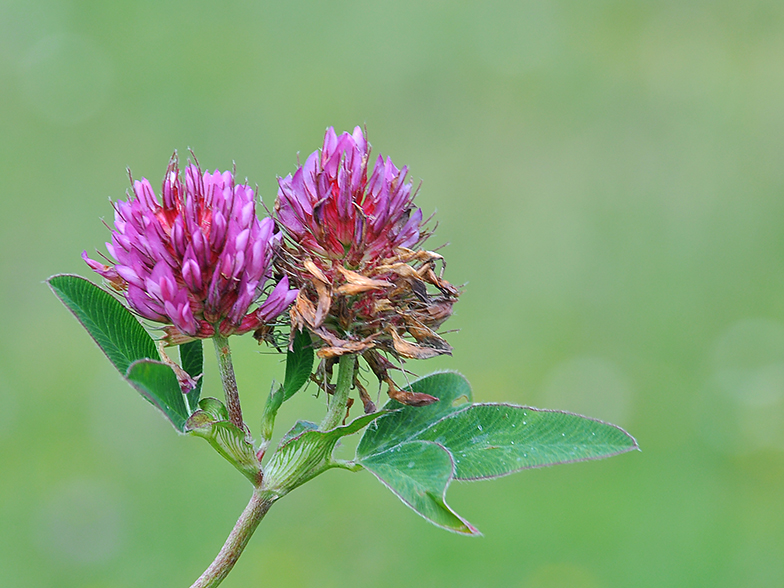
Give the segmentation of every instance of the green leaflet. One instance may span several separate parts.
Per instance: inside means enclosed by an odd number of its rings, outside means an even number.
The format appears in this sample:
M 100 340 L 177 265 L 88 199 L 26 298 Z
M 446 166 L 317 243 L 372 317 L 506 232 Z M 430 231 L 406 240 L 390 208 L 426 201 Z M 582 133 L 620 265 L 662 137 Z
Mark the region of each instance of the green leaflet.
M 185 421 L 190 414 L 173 370 L 167 365 L 161 362 L 154 341 L 135 317 L 120 302 L 107 292 L 82 277 L 73 275 L 57 275 L 49 278 L 48 283 L 55 294 L 76 317 L 111 362 L 134 389 L 164 414 L 178 431 L 182 432 Z M 198 341 L 198 357 L 195 345 L 189 343 L 181 353 L 188 372 L 193 376 L 201 373 L 200 360 L 201 341 Z M 188 394 L 198 399 L 200 384 Z
M 189 414 L 185 404 L 185 398 L 181 391 L 178 381 L 171 367 L 161 362 L 148 359 L 142 359 L 131 364 L 125 377 L 132 387 L 164 414 L 178 431 L 183 432 L 185 423 L 188 418 Z
M 471 404 L 470 386 L 463 376 L 453 372 L 431 374 L 412 383 L 409 389 L 439 397 L 439 402 L 421 408 L 407 407 L 391 400 L 384 408 L 397 410 L 377 420 L 365 433 L 357 448 L 356 462 L 369 470 L 414 510 L 435 524 L 457 532 L 475 534 L 476 530 L 458 517 L 442 500 L 451 479 L 474 480 L 498 477 L 529 468 L 608 457 L 639 448 L 635 440 L 619 427 L 571 413 L 505 404 Z M 405 460 L 400 455 L 416 455 L 414 443 L 430 442 L 450 455 L 453 469 L 444 477 L 444 466 L 434 456 Z M 436 454 L 431 450 L 419 449 L 426 456 Z M 425 485 L 416 486 L 411 480 L 427 481 Z M 428 472 L 412 472 L 421 468 L 433 468 Z M 463 529 L 456 521 L 467 525 Z
M 57 297 L 69 308 L 121 374 L 125 374 L 132 363 L 140 359 L 160 359 L 153 340 L 138 321 L 117 299 L 88 280 L 76 275 L 55 275 L 48 279 L 48 283 Z
M 449 451 L 437 443 L 416 440 L 402 443 L 382 453 L 371 455 L 361 461 L 362 465 L 369 470 L 407 505 L 426 519 L 443 528 L 460 533 L 471 535 L 479 535 L 478 530 L 454 512 L 445 502 L 445 493 L 454 473 L 454 461 Z
M 505 404 L 488 403 L 469 406 L 446 417 L 417 434 L 417 439 L 434 441 L 445 446 L 454 455 L 456 467 L 455 480 L 477 480 L 504 476 L 523 469 L 604 458 L 637 449 L 636 441 L 619 427 L 573 413 Z
M 261 421 L 261 434 L 260 451 L 262 455 L 269 446 L 272 436 L 277 413 L 284 401 L 288 400 L 306 384 L 310 377 L 314 360 L 314 354 L 310 337 L 306 330 L 295 333 L 292 349 L 287 351 L 285 376 L 283 385 L 279 385 L 274 382 L 264 409 Z
M 303 330 L 295 333 L 292 349 L 287 351 L 286 367 L 283 387 L 284 391 L 283 401 L 288 400 L 306 384 L 310 377 L 314 360 L 314 353 L 310 336 L 307 331 Z
M 263 456 L 270 445 L 274 429 L 274 426 L 278 410 L 283 404 L 285 393 L 284 387 L 273 380 L 271 390 L 265 405 L 261 420 L 261 437 L 259 449 L 261 455 Z
M 357 449 L 357 458 L 382 452 L 404 441 L 416 439 L 416 435 L 444 417 L 470 405 L 472 398 L 471 386 L 463 376 L 455 372 L 437 372 L 412 382 L 406 389 L 415 392 L 425 393 L 439 398 L 439 402 L 426 406 L 416 408 L 403 405 L 393 400 L 387 402 L 383 409 L 394 411 L 378 421 L 366 430 Z

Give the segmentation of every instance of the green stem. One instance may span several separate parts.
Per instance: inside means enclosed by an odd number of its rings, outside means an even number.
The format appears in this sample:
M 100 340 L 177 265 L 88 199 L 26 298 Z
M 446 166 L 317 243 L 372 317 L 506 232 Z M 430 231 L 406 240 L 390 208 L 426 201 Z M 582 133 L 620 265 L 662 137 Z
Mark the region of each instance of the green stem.
M 233 367 L 228 339 L 216 333 L 213 337 L 220 375 L 225 395 L 227 408 L 231 422 L 242 431 L 245 431 L 238 391 Z
M 346 416 L 346 408 L 350 390 L 352 386 L 356 361 L 356 356 L 353 354 L 346 354 L 339 357 L 338 372 L 336 387 L 329 403 L 327 413 L 319 428 L 322 431 L 327 431 L 333 429 L 341 424 Z
M 248 542 L 253 533 L 278 496 L 267 491 L 255 488 L 250 501 L 246 507 L 216 558 L 200 577 L 192 584 L 191 588 L 212 588 L 219 585 L 232 569 Z

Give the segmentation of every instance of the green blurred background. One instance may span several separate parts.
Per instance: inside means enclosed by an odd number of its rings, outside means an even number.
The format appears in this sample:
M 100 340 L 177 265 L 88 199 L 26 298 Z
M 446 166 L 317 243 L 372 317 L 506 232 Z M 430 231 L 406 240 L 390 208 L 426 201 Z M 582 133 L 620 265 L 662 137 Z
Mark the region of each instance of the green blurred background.
M 366 125 L 372 146 L 423 181 L 418 204 L 441 221 L 432 247 L 449 241 L 447 279 L 468 285 L 450 324 L 455 357 L 409 364 L 420 375 L 440 367 L 459 369 L 472 381 L 476 398 L 574 410 L 617 423 L 636 435 L 644 451 L 604 461 L 530 471 L 492 482 L 452 485 L 449 502 L 486 534 L 478 540 L 455 536 L 425 523 L 368 474 L 331 471 L 293 493 L 270 512 L 225 587 L 451 586 L 460 587 L 781 587 L 784 582 L 784 7 L 777 1 L 654 2 L 629 0 L 445 2 L 133 2 L 0 0 L 0 310 L 0 587 L 187 587 L 212 559 L 250 495 L 248 483 L 201 440 L 178 436 L 118 375 L 42 281 L 55 272 L 89 273 L 78 254 L 104 246 L 110 199 L 122 198 L 128 185 L 125 166 L 159 184 L 172 151 L 193 148 L 205 168 L 236 166 L 272 205 L 278 177 L 294 170 L 298 150 L 303 157 L 321 145 L 324 128 Z M 247 418 L 257 424 L 271 377 L 282 378 L 280 359 L 245 338 L 235 340 L 236 365 Z M 323 402 L 308 391 L 283 408 L 280 426 L 323 414 Z M 217 394 L 214 359 L 209 353 L 207 393 Z

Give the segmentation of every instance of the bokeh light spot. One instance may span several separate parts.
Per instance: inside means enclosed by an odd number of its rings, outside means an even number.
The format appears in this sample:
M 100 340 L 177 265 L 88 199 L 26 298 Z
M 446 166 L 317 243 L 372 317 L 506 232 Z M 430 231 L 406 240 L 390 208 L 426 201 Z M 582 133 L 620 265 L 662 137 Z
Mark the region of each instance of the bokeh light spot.
M 713 347 L 711 358 L 711 375 L 695 401 L 695 416 L 699 431 L 704 440 L 721 451 L 732 454 L 741 454 L 762 449 L 784 449 L 784 325 L 776 321 L 764 318 L 742 320 L 732 325 L 718 337 Z

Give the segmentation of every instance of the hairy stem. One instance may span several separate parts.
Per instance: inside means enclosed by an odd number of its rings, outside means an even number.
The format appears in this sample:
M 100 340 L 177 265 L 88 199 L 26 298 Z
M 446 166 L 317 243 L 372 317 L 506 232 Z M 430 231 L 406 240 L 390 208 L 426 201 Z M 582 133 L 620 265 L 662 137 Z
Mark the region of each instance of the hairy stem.
M 233 367 L 228 339 L 216 333 L 213 337 L 220 375 L 225 395 L 227 409 L 230 417 L 230 421 L 242 431 L 245 431 L 244 425 L 238 391 Z
M 349 392 L 352 386 L 356 361 L 356 356 L 353 354 L 346 354 L 339 357 L 338 372 L 336 387 L 332 396 L 330 399 L 327 413 L 319 428 L 320 430 L 325 431 L 333 429 L 341 424 L 346 416 L 346 408 L 349 396 Z
M 248 542 L 253 533 L 278 496 L 262 489 L 255 488 L 252 497 L 216 558 L 200 577 L 192 584 L 191 588 L 211 588 L 219 585 L 232 569 Z

